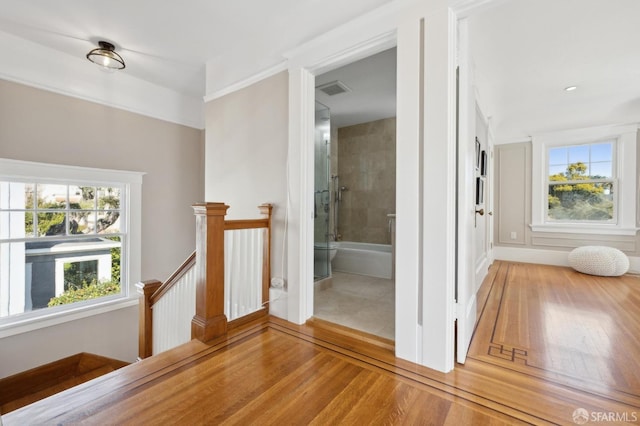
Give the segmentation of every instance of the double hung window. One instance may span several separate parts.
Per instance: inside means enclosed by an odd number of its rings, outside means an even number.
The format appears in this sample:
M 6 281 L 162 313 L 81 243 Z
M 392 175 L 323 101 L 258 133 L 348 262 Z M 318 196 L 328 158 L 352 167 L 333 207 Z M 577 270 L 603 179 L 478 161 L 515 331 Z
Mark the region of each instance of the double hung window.
M 590 222 L 611 223 L 616 221 L 616 202 L 615 195 L 616 191 L 615 158 L 615 139 L 588 144 L 553 147 L 548 148 L 547 153 L 548 199 L 546 220 L 550 222 Z
M 549 232 L 614 235 L 635 235 L 636 195 L 637 125 L 621 125 L 580 129 L 539 135 L 532 138 L 532 218 L 531 228 L 535 232 Z
M 139 255 L 131 252 L 131 216 L 139 215 L 139 188 L 142 179 L 139 173 L 49 165 L 0 159 L 0 327 L 23 321 L 84 308 L 129 298 L 131 273 L 139 271 Z M 137 241 L 132 247 L 140 247 Z

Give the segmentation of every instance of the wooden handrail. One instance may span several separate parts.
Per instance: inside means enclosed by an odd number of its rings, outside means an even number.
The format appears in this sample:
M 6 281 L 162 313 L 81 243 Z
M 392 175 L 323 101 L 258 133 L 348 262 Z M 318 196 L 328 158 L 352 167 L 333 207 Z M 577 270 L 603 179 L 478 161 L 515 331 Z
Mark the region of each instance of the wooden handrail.
M 137 283 L 136 285 L 138 293 L 142 296 L 139 306 L 139 353 L 138 358 L 143 359 L 152 355 L 153 339 L 153 320 L 152 309 L 154 304 L 183 277 L 195 263 L 195 250 L 172 275 L 163 283 L 157 280 L 150 280 Z
M 270 218 L 265 218 L 263 219 L 253 219 L 231 220 L 225 220 L 225 230 L 255 229 L 260 228 L 268 228 L 270 223 Z
M 191 323 L 192 337 L 202 341 L 208 341 L 227 334 L 227 319 L 224 313 L 224 231 L 232 230 L 265 228 L 266 233 L 263 247 L 262 286 L 262 303 L 264 307 L 268 303 L 269 295 L 271 252 L 271 219 L 273 206 L 269 203 L 258 206 L 263 219 L 224 220 L 228 207 L 223 203 L 200 203 L 193 206 L 196 217 L 196 249 L 164 283 L 153 279 L 136 284 L 141 297 L 139 315 L 139 360 L 152 355 L 153 329 L 152 308 L 191 268 L 195 268 L 196 292 L 196 314 Z M 251 316 L 269 313 L 265 307 Z
M 271 221 L 273 205 L 268 203 L 258 206 L 261 214 L 266 217 L 259 219 L 229 220 L 225 220 L 225 230 L 253 229 L 266 228 L 265 244 L 263 251 L 262 287 L 262 303 L 264 307 L 269 302 L 269 294 L 271 271 Z M 265 308 L 265 313 L 268 311 Z
M 151 296 L 150 302 L 152 306 L 185 275 L 194 264 L 195 266 L 196 254 L 195 250 L 174 272 Z

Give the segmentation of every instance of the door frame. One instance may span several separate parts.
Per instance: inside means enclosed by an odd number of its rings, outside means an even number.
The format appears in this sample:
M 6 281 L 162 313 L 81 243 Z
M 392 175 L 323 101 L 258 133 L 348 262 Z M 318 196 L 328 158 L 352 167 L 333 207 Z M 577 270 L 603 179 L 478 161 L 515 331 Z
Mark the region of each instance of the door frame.
M 298 228 L 299 232 L 288 232 L 287 240 L 288 260 L 287 274 L 289 283 L 288 292 L 288 320 L 301 325 L 313 315 L 313 247 L 314 235 L 313 224 L 314 158 L 313 141 L 315 102 L 315 76 L 380 52 L 396 45 L 396 34 L 392 29 L 348 47 L 340 49 L 340 44 L 335 47 L 340 50 L 331 54 L 315 47 L 304 45 L 285 55 L 289 58 L 289 141 L 288 152 L 289 210 L 289 230 Z
M 456 0 L 451 8 L 446 1 L 407 0 L 391 2 L 286 54 L 289 71 L 289 145 L 288 150 L 289 202 L 288 206 L 289 230 L 287 237 L 288 320 L 301 325 L 313 314 L 313 115 L 315 75 L 379 52 L 398 44 L 397 132 L 397 187 L 396 212 L 397 216 L 396 301 L 396 356 L 446 373 L 454 366 L 455 272 L 455 233 L 456 171 L 455 80 L 458 9 L 467 14 L 476 6 L 496 0 Z
M 438 209 L 432 209 L 423 195 L 424 181 L 437 182 L 435 200 L 448 196 L 456 177 L 449 162 L 441 159 L 448 154 L 449 140 L 456 128 L 449 123 L 450 111 L 442 108 L 441 102 L 451 105 L 450 73 L 443 69 L 452 65 L 455 54 L 450 47 L 442 50 L 455 36 L 455 17 L 449 9 L 435 3 L 418 1 L 393 2 L 362 17 L 341 28 L 287 54 L 289 69 L 289 224 L 288 241 L 288 321 L 303 323 L 313 314 L 313 197 L 313 158 L 312 147 L 314 91 L 315 75 L 379 52 L 397 44 L 398 87 L 397 120 L 397 167 L 396 184 L 399 189 L 396 202 L 397 230 L 396 283 L 402 283 L 396 286 L 396 356 L 443 371 L 449 371 L 453 366 L 453 329 L 454 249 L 453 196 L 442 202 Z M 421 95 L 425 80 L 438 96 L 424 99 Z M 423 145 L 432 141 L 440 156 L 426 155 Z M 430 287 L 422 284 L 422 271 L 426 267 L 430 272 Z M 424 129 L 426 120 L 439 125 Z M 433 49 L 433 54 L 422 55 L 423 49 Z M 437 179 L 425 172 L 438 173 Z M 432 164 L 423 164 L 426 158 Z

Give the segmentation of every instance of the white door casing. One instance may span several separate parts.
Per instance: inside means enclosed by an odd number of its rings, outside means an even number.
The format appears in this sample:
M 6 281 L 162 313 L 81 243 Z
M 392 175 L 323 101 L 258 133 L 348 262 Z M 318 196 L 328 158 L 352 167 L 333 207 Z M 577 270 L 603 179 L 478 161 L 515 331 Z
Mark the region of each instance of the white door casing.
M 453 348 L 455 264 L 455 65 L 456 17 L 444 0 L 392 2 L 383 10 L 378 10 L 330 33 L 288 54 L 290 79 L 289 88 L 290 113 L 289 170 L 292 199 L 289 207 L 288 260 L 288 279 L 289 283 L 288 320 L 301 324 L 312 315 L 313 301 L 312 247 L 313 177 L 312 157 L 313 125 L 313 76 L 393 46 L 397 37 L 398 57 L 397 162 L 402 171 L 397 176 L 397 190 L 396 333 L 396 354 L 400 357 L 444 372 L 453 369 Z

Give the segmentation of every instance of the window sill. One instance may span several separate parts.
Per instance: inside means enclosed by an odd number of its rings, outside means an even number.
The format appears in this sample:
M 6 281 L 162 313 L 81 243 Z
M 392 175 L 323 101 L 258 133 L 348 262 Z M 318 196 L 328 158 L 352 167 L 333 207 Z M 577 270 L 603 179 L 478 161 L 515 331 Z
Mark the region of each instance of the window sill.
M 13 321 L 0 325 L 0 339 L 7 337 L 32 331 L 100 314 L 130 307 L 138 305 L 138 297 L 136 296 L 107 301 L 97 304 L 86 305 L 61 312 L 57 312 L 30 317 Z
M 635 236 L 640 228 L 621 228 L 616 225 L 600 224 L 530 224 L 530 228 L 534 232 L 567 233 L 578 234 L 605 235 L 616 235 Z

